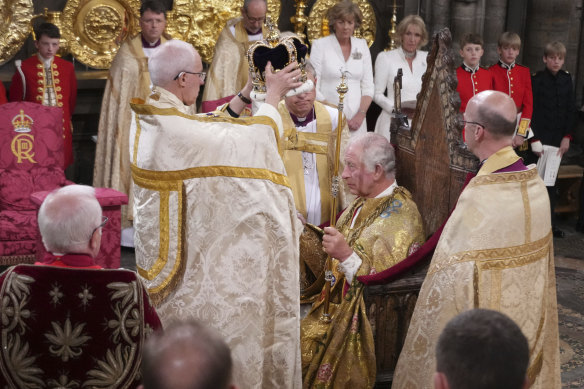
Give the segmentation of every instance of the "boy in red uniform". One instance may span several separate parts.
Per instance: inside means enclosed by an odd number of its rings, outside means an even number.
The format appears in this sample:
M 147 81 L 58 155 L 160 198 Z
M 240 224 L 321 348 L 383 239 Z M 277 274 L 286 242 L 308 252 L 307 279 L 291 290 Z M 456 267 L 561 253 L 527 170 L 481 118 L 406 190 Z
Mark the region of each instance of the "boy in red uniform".
M 493 82 L 491 73 L 486 69 L 479 66 L 480 60 L 484 53 L 483 46 L 483 40 L 478 34 L 468 33 L 463 36 L 460 43 L 460 54 L 463 59 L 463 63 L 457 70 L 457 75 L 458 83 L 457 90 L 460 96 L 461 102 L 460 111 L 465 112 L 468 100 L 481 91 L 493 89 Z
M 530 134 L 530 125 L 533 109 L 533 102 L 530 71 L 528 67 L 516 63 L 515 60 L 520 52 L 521 40 L 519 35 L 513 32 L 505 32 L 500 37 L 498 41 L 498 51 L 500 59 L 497 64 L 492 65 L 489 69 L 493 78 L 493 89 L 508 94 L 514 101 L 517 108 L 519 120 L 517 131 L 513 141 L 513 147 L 518 148 L 518 151 L 524 152 L 528 151 L 528 145 L 526 140 Z
M 43 105 L 61 107 L 63 111 L 64 128 L 64 167 L 66 168 L 73 163 L 71 116 L 75 109 L 77 88 L 77 83 L 73 64 L 55 56 L 59 48 L 60 31 L 53 23 L 42 23 L 35 31 L 36 36 L 35 47 L 39 50 L 37 54 L 22 62 L 21 66 L 17 65 L 17 70 L 14 75 L 9 90 L 10 101 L 25 101 L 36 102 Z

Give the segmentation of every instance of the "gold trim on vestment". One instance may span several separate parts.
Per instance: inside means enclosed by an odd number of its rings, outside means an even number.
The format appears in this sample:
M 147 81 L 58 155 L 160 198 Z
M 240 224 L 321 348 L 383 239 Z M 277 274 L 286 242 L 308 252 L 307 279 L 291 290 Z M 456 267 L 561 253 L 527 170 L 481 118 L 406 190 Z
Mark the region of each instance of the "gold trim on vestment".
M 229 177 L 268 180 L 278 185 L 290 187 L 287 176 L 282 174 L 271 171 L 266 169 L 225 166 L 210 166 L 196 167 L 175 171 L 155 171 L 143 169 L 133 164 L 131 165 L 133 180 L 142 182 L 146 179 L 146 182 L 150 180 L 164 182 L 181 181 L 196 178 L 221 177 Z
M 533 362 L 528 368 L 527 372 L 527 376 L 530 383 L 534 383 L 536 379 L 539 375 L 541 371 L 543 364 L 543 350 L 541 350 Z
M 177 116 L 193 120 L 205 122 L 225 122 L 235 124 L 244 125 L 261 124 L 271 126 L 278 135 L 278 131 L 276 123 L 270 117 L 262 115 L 258 116 L 244 117 L 236 118 L 229 116 L 218 116 L 211 114 L 204 114 L 190 115 L 182 112 L 175 108 L 161 108 L 146 104 L 137 104 L 132 102 L 130 105 L 132 109 L 135 113 L 146 115 Z
M 481 176 L 490 174 L 507 167 L 518 161 L 520 158 L 515 152 L 511 146 L 508 146 L 501 149 L 489 157 L 484 163 L 477 174 L 477 176 Z
M 136 131 L 134 139 L 134 145 L 133 149 L 132 162 L 133 164 L 137 164 L 137 155 L 139 143 L 139 140 L 141 132 L 141 128 L 139 119 L 139 115 L 135 112 Z
M 478 266 L 480 271 L 495 270 L 499 270 L 523 266 L 536 261 L 544 257 L 543 251 L 549 250 L 549 246 L 552 236 L 551 230 L 545 237 L 537 241 L 515 246 L 500 248 L 466 251 L 450 256 L 447 261 L 440 265 L 433 264 L 429 270 L 428 275 L 436 273 L 448 267 L 457 263 L 476 261 L 476 266 Z
M 536 168 L 531 169 L 522 171 L 514 172 L 506 172 L 486 175 L 478 176 L 474 177 L 469 183 L 468 187 L 472 187 L 480 185 L 498 184 L 502 183 L 511 182 L 521 182 L 528 181 L 534 178 L 538 174 Z
M 147 270 L 137 266 L 138 273 L 144 278 L 148 280 L 152 280 L 157 277 L 168 262 L 170 234 L 169 221 L 169 192 L 173 191 L 177 191 L 178 201 L 177 250 L 174 265 L 167 278 L 162 281 L 158 286 L 152 288 L 148 288 L 148 293 L 154 306 L 158 306 L 170 293 L 174 291 L 183 277 L 186 267 L 186 261 L 183 248 L 184 244 L 185 229 L 184 222 L 186 220 L 185 211 L 185 189 L 182 181 L 174 182 L 162 182 L 149 180 L 135 176 L 133 171 L 134 184 L 149 190 L 158 191 L 160 196 L 159 251 L 159 255 L 156 261 L 151 268 Z
M 525 231 L 525 242 L 527 243 L 531 242 L 531 208 L 529 198 L 527 185 L 527 181 L 521 181 L 521 192 L 524 209 L 525 219 L 524 223 L 525 223 L 524 227 Z M 535 169 L 532 170 L 535 172 Z
M 285 143 L 284 148 L 286 150 L 294 150 L 322 154 L 327 154 L 328 150 L 328 141 L 330 138 L 330 133 L 315 133 L 299 131 L 294 128 L 284 130 L 284 139 Z

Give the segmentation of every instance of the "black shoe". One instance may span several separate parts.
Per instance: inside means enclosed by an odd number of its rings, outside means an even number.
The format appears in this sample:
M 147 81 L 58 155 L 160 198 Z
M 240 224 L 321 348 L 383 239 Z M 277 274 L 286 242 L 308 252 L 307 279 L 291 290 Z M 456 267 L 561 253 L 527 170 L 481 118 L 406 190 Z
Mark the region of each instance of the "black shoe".
M 554 237 L 557 238 L 564 238 L 565 236 L 565 232 L 556 227 L 552 227 L 552 232 Z

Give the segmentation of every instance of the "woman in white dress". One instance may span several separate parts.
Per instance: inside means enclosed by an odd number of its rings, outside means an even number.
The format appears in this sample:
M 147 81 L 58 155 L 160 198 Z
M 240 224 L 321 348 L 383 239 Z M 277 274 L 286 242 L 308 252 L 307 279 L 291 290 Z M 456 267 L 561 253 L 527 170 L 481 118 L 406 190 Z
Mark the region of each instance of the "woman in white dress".
M 376 122 L 375 132 L 384 136 L 389 140 L 391 136 L 389 132 L 392 112 L 394 108 L 394 79 L 401 67 L 403 74 L 401 96 L 401 101 L 415 101 L 417 96 L 421 89 L 423 75 L 427 67 L 427 52 L 418 50 L 428 42 L 428 34 L 423 19 L 416 15 L 407 15 L 397 26 L 397 40 L 398 48 L 387 52 L 382 52 L 377 56 L 375 64 L 375 87 L 374 100 L 383 110 Z
M 336 88 L 340 82 L 342 72 L 347 71 L 347 79 L 348 91 L 344 99 L 344 113 L 347 118 L 351 135 L 367 132 L 366 113 L 371 103 L 374 91 L 371 56 L 368 46 L 365 40 L 353 36 L 354 30 L 359 27 L 362 21 L 362 15 L 357 5 L 347 0 L 343 0 L 331 8 L 327 14 L 330 31 L 335 33 L 314 41 L 312 45 L 310 59 L 316 71 L 317 85 L 317 100 L 324 101 L 337 105 L 339 100 Z

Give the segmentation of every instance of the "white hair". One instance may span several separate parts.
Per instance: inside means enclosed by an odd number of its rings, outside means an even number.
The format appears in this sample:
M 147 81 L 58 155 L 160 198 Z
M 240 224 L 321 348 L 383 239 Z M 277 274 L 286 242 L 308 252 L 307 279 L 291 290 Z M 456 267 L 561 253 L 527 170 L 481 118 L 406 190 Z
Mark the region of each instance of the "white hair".
M 55 190 L 46 197 L 39 210 L 38 217 L 38 224 L 44 245 L 48 252 L 64 254 L 79 252 L 87 248 L 93 232 L 101 223 L 102 213 L 101 207 L 95 196 L 95 189 L 89 186 L 81 185 L 70 185 Z
M 387 139 L 382 135 L 371 133 L 364 133 L 350 139 L 348 146 L 354 145 L 358 145 L 362 147 L 361 154 L 361 159 L 368 171 L 372 172 L 375 170 L 375 166 L 380 165 L 385 173 L 386 177 L 391 179 L 395 178 L 395 171 L 396 167 L 395 156 L 395 152 L 393 147 Z
M 197 52 L 191 44 L 180 40 L 173 39 L 162 44 L 153 51 L 148 61 L 148 66 L 151 80 L 153 85 L 163 87 L 174 79 L 181 71 L 192 71 L 199 56 Z

